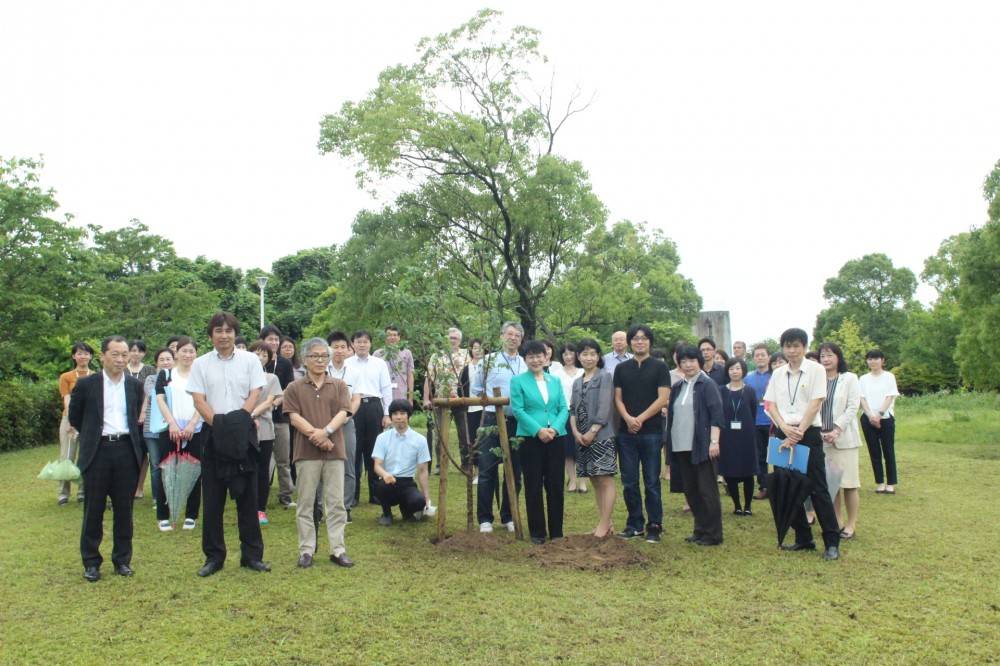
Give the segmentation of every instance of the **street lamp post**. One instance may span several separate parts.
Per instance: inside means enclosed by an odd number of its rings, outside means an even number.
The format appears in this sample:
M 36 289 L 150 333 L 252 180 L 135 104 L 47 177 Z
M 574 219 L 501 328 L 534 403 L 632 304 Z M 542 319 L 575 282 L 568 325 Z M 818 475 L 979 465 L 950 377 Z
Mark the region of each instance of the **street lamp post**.
M 260 329 L 263 329 L 264 325 L 264 319 L 265 287 L 269 278 L 266 276 L 259 276 L 255 278 L 260 290 Z

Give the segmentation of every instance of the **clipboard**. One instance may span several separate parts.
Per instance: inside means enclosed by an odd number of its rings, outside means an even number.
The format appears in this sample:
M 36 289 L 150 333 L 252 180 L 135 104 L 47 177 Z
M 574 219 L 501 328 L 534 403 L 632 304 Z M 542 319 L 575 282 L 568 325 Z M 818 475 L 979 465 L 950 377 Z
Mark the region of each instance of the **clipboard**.
M 798 471 L 804 474 L 806 473 L 810 452 L 807 446 L 797 444 L 790 449 L 781 450 L 780 448 L 784 440 L 779 439 L 775 437 L 771 437 L 768 444 L 767 463 L 775 467 L 780 467 Z

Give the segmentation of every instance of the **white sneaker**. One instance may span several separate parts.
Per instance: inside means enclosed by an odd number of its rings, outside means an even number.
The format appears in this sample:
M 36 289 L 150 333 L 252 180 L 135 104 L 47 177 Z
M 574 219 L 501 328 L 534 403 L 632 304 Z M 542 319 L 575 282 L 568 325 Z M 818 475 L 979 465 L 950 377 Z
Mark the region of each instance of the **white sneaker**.
M 191 530 L 195 529 L 196 525 L 196 521 L 190 518 L 186 518 L 183 524 L 183 530 Z
M 491 523 L 487 522 L 480 523 L 480 533 L 489 533 L 493 532 L 493 527 Z
M 173 526 L 169 520 L 163 520 L 158 522 L 158 527 L 161 532 L 167 532 L 173 530 Z
M 511 522 L 504 523 L 503 526 L 510 532 L 515 532 L 515 525 L 513 521 L 509 521 Z

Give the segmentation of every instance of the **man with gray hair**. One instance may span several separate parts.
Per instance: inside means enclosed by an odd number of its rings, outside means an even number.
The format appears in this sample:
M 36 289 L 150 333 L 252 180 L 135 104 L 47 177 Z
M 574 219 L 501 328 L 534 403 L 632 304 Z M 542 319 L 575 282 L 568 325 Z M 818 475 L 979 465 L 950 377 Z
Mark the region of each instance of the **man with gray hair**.
M 431 410 L 433 397 L 444 397 L 453 398 L 468 397 L 461 381 L 462 371 L 470 360 L 469 350 L 461 348 L 463 333 L 457 328 L 448 328 L 449 352 L 433 354 L 428 362 L 424 385 L 423 402 L 425 410 Z M 462 468 L 466 469 L 469 463 L 469 438 L 467 422 L 467 407 L 452 407 L 451 412 L 458 434 L 460 453 Z M 442 463 L 442 456 L 439 437 L 437 450 L 438 458 L 438 473 Z M 440 408 L 434 408 L 434 422 L 439 424 L 441 415 Z M 428 443 L 429 449 L 433 448 L 433 427 L 429 431 Z
M 323 509 L 325 514 L 331 561 L 342 567 L 352 567 L 355 563 L 347 556 L 344 544 L 344 533 L 347 517 L 344 501 L 344 467 L 346 455 L 343 427 L 351 415 L 351 398 L 347 383 L 326 373 L 331 354 L 326 341 L 320 338 L 311 338 L 301 345 L 301 355 L 306 367 L 306 375 L 290 384 L 285 391 L 284 411 L 289 417 L 294 433 L 294 455 L 297 472 L 299 499 L 296 514 L 299 548 L 298 567 L 305 568 L 312 566 L 317 543 L 314 505 L 319 484 L 323 489 Z
M 501 328 L 501 342 L 503 349 L 484 358 L 482 362 L 482 372 L 476 374 L 476 385 L 472 387 L 473 395 L 492 399 L 494 388 L 499 388 L 502 397 L 510 397 L 510 384 L 513 377 L 528 371 L 526 363 L 517 353 L 525 330 L 517 322 L 505 322 Z M 485 405 L 481 428 L 491 430 L 479 441 L 478 458 L 479 471 L 477 497 L 477 514 L 481 532 L 493 532 L 493 500 L 499 480 L 498 469 L 501 460 L 492 450 L 499 447 L 499 436 L 496 431 L 497 419 L 497 408 L 492 405 Z M 502 483 L 502 500 L 500 514 L 501 524 L 511 532 L 515 529 L 507 486 Z M 509 463 L 513 465 L 515 484 L 515 493 L 519 495 L 521 486 L 521 476 L 520 461 L 517 452 L 512 450 Z M 516 421 L 508 404 L 503 409 L 508 435 L 516 433 Z

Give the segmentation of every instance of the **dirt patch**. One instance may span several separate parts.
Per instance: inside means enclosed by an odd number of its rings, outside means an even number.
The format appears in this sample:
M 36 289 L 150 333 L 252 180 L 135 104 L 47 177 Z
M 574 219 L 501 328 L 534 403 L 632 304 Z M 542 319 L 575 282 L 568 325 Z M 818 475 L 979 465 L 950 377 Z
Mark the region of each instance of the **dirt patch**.
M 503 536 L 491 533 L 469 532 L 460 532 L 446 538 L 437 545 L 441 548 L 446 550 L 469 553 L 485 553 L 494 552 L 510 544 L 512 540 Z
M 634 545 L 623 539 L 612 537 L 600 538 L 588 535 L 572 535 L 560 540 L 552 541 L 540 546 L 535 547 L 528 551 L 527 558 L 536 560 L 543 565 L 564 566 L 589 571 L 597 571 L 644 564 L 650 561 L 649 557 L 636 549 Z

